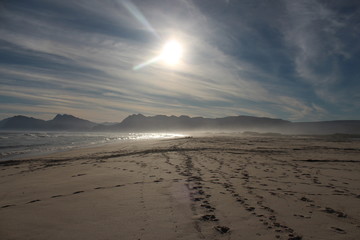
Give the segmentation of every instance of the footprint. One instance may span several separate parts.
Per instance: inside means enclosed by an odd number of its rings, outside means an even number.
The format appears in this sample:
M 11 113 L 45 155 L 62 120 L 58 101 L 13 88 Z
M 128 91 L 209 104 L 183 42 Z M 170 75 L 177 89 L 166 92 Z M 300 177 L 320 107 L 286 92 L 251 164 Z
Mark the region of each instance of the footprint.
M 87 175 L 85 174 L 78 174 L 76 175 L 71 176 L 73 177 L 77 177 Z
M 336 227 L 331 227 L 331 229 L 338 233 L 342 234 L 346 234 L 346 231 L 340 228 Z
M 204 207 L 206 208 L 208 212 L 214 212 L 216 208 L 209 206 Z
M 225 226 L 214 226 L 215 229 L 222 234 L 224 234 L 230 231 L 230 228 Z
M 10 205 L 5 205 L 0 208 L 6 208 L 11 207 L 16 205 L 8 204 Z
M 302 237 L 300 236 L 292 236 L 294 237 L 289 237 L 288 240 L 302 240 Z
M 305 197 L 303 197 L 299 199 L 302 201 L 307 202 L 313 202 L 313 201 Z
M 126 185 L 123 184 L 119 184 L 117 185 L 113 186 L 115 187 L 121 187 Z
M 347 216 L 348 215 L 342 212 L 338 211 L 337 211 L 329 207 L 327 207 L 322 211 L 324 212 L 332 214 L 336 214 L 338 216 L 336 217 L 346 218 Z
M 310 216 L 306 216 L 299 214 L 293 214 L 293 216 L 301 218 L 310 219 L 311 217 Z
M 220 221 L 214 216 L 216 215 L 203 215 L 200 219 L 203 221 Z
M 56 198 L 64 196 L 62 195 L 53 195 L 55 196 L 51 196 L 51 198 Z
M 83 191 L 77 191 L 72 194 L 77 194 L 85 192 Z
M 196 202 L 197 201 L 201 201 L 205 198 L 193 198 L 192 200 Z
M 256 209 L 253 207 L 247 207 L 246 210 L 249 211 L 254 211 Z

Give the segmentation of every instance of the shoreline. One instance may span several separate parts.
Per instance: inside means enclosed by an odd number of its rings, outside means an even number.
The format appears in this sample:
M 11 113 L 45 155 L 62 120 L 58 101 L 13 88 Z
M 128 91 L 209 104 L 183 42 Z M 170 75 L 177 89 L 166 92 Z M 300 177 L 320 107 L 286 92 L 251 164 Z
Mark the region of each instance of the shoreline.
M 93 148 L 115 144 L 121 144 L 122 142 L 133 141 L 137 141 L 157 139 L 164 139 L 185 137 L 185 135 L 174 133 L 109 133 L 77 132 L 30 132 L 20 132 L 9 132 L 6 134 L 16 134 L 17 139 L 20 135 L 36 137 L 31 140 L 27 140 L 23 145 L 21 139 L 16 140 L 12 139 L 7 143 L 8 136 L 1 139 L 3 140 L 0 146 L 3 152 L 0 156 L 0 162 L 4 161 L 26 159 L 64 152 L 81 150 L 83 148 Z M 71 142 L 67 143 L 63 140 L 57 143 L 56 139 L 59 137 L 66 138 Z M 45 140 L 47 136 L 49 138 L 50 144 Z M 90 141 L 88 137 L 97 138 Z M 82 137 L 82 140 L 77 138 Z
M 329 141 L 323 138 L 259 137 L 252 137 L 228 135 L 215 135 L 172 139 L 148 140 L 79 149 L 18 161 L 12 165 L 0 164 L 0 239 L 192 239 L 356 239 L 360 234 L 360 158 L 360 141 Z

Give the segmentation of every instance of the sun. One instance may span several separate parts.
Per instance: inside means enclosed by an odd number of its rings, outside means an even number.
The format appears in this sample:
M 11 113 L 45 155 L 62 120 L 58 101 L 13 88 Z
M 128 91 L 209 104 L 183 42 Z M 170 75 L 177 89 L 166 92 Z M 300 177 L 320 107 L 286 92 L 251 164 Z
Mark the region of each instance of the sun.
M 179 63 L 182 57 L 183 53 L 183 48 L 179 41 L 173 39 L 166 42 L 162 50 L 161 54 L 161 58 L 166 64 L 171 65 L 175 65 Z
M 164 44 L 162 49 L 159 49 L 158 55 L 146 61 L 135 66 L 133 66 L 133 70 L 136 71 L 150 65 L 161 61 L 169 67 L 174 67 L 179 68 L 183 64 L 182 59 L 184 53 L 184 49 L 183 44 L 179 41 L 173 38 Z

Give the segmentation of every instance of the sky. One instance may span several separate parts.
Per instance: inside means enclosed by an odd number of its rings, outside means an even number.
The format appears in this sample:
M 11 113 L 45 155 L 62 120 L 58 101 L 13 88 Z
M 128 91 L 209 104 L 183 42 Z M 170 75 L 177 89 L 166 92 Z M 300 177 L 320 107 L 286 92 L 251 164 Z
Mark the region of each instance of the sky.
M 294 121 L 354 120 L 360 118 L 360 1 L 356 0 L 226 0 L 149 0 L 143 1 L 113 0 L 1 0 L 0 8 L 0 119 L 18 115 L 23 115 L 44 119 L 51 119 L 57 114 L 70 114 L 97 122 L 118 122 L 131 114 L 162 115 L 217 117 L 244 115 L 278 118 Z M 169 65 L 162 61 L 156 61 L 139 69 L 135 67 L 158 56 L 168 39 L 174 39 L 183 45 L 183 56 L 177 65 Z

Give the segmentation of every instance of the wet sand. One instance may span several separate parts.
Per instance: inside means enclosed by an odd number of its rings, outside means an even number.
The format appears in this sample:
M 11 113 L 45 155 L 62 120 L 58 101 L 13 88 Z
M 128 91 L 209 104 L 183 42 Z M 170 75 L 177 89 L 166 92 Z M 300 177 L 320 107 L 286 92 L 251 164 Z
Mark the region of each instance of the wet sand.
M 307 137 L 280 137 L 219 135 L 213 136 L 131 142 L 55 154 L 44 157 L 18 161 L 1 162 L 0 167 L 0 239 L 152 239 L 328 239 L 360 239 L 360 140 L 351 140 L 347 138 Z

